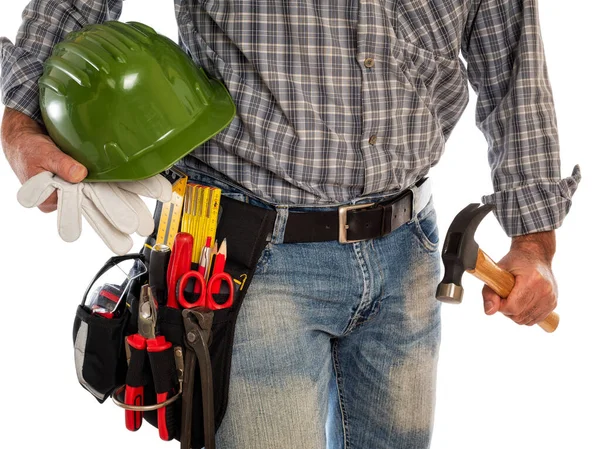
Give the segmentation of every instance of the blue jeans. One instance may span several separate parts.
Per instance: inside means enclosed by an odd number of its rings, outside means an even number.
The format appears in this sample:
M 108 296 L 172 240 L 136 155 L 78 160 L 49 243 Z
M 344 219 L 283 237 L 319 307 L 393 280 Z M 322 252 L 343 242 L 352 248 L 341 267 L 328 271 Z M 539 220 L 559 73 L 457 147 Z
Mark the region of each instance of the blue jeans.
M 239 314 L 234 342 L 228 410 L 217 435 L 217 448 L 222 449 L 424 449 L 430 446 L 434 409 L 436 370 L 440 337 L 440 307 L 434 296 L 440 272 L 435 211 L 431 201 L 415 218 L 385 237 L 349 244 L 336 242 L 289 244 L 282 243 L 288 209 L 279 206 L 277 220 L 271 239 L 263 253 Z M 256 203 L 248 193 L 215 181 L 187 168 L 192 181 L 222 187 L 224 195 Z

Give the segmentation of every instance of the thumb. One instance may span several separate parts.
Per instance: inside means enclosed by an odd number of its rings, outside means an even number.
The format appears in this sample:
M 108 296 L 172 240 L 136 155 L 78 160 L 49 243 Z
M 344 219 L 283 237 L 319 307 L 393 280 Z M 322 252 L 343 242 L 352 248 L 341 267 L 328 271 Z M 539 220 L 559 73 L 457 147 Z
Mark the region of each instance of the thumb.
M 486 285 L 484 285 L 482 292 L 484 303 L 484 310 L 487 315 L 492 315 L 496 313 L 500 309 L 501 299 L 499 295 L 494 292 L 491 288 Z
M 87 175 L 87 168 L 63 152 L 51 142 L 52 141 L 48 138 L 49 141 L 43 146 L 40 165 L 45 169 L 57 175 L 64 180 L 71 183 L 80 183 Z

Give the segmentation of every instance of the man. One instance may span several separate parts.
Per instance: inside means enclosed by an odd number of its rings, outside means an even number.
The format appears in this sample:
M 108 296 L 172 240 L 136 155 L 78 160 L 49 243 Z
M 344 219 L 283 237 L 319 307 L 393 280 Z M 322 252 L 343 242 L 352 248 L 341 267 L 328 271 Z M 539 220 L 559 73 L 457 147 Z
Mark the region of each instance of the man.
M 433 297 L 439 274 L 435 212 L 421 181 L 442 154 L 444 144 L 467 103 L 467 78 L 478 93 L 477 124 L 487 137 L 495 192 L 484 200 L 495 205 L 498 218 L 513 241 L 510 251 L 500 264 L 516 275 L 515 289 L 505 301 L 484 288 L 485 313 L 502 312 L 521 325 L 540 323 L 556 306 L 556 288 L 550 265 L 554 252 L 554 231 L 563 221 L 580 177 L 577 170 L 571 178 L 560 180 L 557 138 L 551 92 L 548 84 L 534 0 L 334 2 L 175 2 L 181 42 L 197 63 L 228 86 L 239 112 L 230 126 L 183 161 L 192 179 L 221 186 L 229 195 L 277 206 L 278 219 L 239 316 L 234 352 L 229 409 L 218 435 L 218 447 L 280 448 L 285 447 L 427 448 L 431 437 L 435 372 L 439 339 L 439 306 Z M 3 41 L 3 147 L 21 182 L 46 169 L 73 183 L 85 178 L 85 169 L 57 150 L 39 126 L 36 81 L 54 43 L 81 25 L 119 18 L 119 1 L 67 2 L 37 0 L 29 5 L 15 46 Z M 286 243 L 287 224 L 297 212 L 327 213 L 349 204 L 395 201 L 410 187 L 416 199 L 408 221 L 387 235 L 344 244 L 337 241 Z M 468 64 L 466 71 L 459 57 L 460 52 Z M 42 210 L 54 210 L 51 201 Z

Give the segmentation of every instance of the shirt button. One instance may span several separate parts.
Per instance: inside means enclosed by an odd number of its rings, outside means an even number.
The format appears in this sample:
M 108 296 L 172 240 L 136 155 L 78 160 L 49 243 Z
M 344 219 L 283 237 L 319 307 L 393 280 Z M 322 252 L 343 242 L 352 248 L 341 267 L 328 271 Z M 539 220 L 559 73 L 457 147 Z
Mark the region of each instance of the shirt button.
M 377 141 L 377 137 L 376 135 L 372 135 L 372 137 L 371 135 L 368 141 L 369 144 L 374 145 L 375 145 Z
M 364 61 L 364 63 L 365 67 L 369 68 L 373 68 L 375 63 L 373 58 L 366 58 Z

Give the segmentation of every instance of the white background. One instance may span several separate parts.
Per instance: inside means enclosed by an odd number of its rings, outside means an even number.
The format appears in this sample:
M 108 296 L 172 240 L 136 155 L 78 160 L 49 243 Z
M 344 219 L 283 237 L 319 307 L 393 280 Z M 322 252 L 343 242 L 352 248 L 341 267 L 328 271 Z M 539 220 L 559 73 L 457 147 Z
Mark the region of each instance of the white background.
M 519 327 L 502 316 L 486 317 L 482 311 L 479 280 L 464 276 L 465 297 L 462 306 L 443 306 L 444 334 L 438 377 L 438 396 L 433 449 L 562 448 L 600 448 L 599 423 L 600 386 L 598 320 L 600 310 L 598 244 L 599 151 L 598 134 L 600 124 L 597 63 L 599 46 L 597 19 L 600 9 L 595 2 L 566 2 L 558 0 L 542 0 L 539 8 L 551 82 L 554 90 L 562 148 L 563 177 L 570 175 L 573 165 L 580 163 L 584 177 L 564 225 L 557 232 L 558 246 L 554 267 L 560 290 L 558 311 L 562 319 L 558 331 L 550 336 L 537 327 Z M 56 215 L 21 208 L 14 197 L 20 185 L 6 162 L 0 159 L 0 232 L 4 257 L 0 263 L 2 301 L 0 338 L 3 342 L 0 381 L 2 388 L 1 448 L 68 447 L 178 447 L 177 443 L 161 443 L 154 428 L 146 424 L 135 434 L 124 430 L 124 413 L 109 401 L 101 406 L 77 382 L 73 361 L 71 333 L 74 311 L 92 275 L 111 255 L 86 223 L 82 238 L 74 244 L 63 243 L 56 233 Z M 485 140 L 474 125 L 474 95 L 470 104 L 450 140 L 441 163 L 431 171 L 442 239 L 455 213 L 491 190 Z M 143 21 L 170 37 L 177 38 L 172 2 L 127 0 L 121 20 Z M 483 249 L 495 259 L 503 257 L 510 242 L 491 214 L 482 224 L 476 237 Z M 14 39 L 25 0 L 13 0 L 0 6 L 0 34 Z

